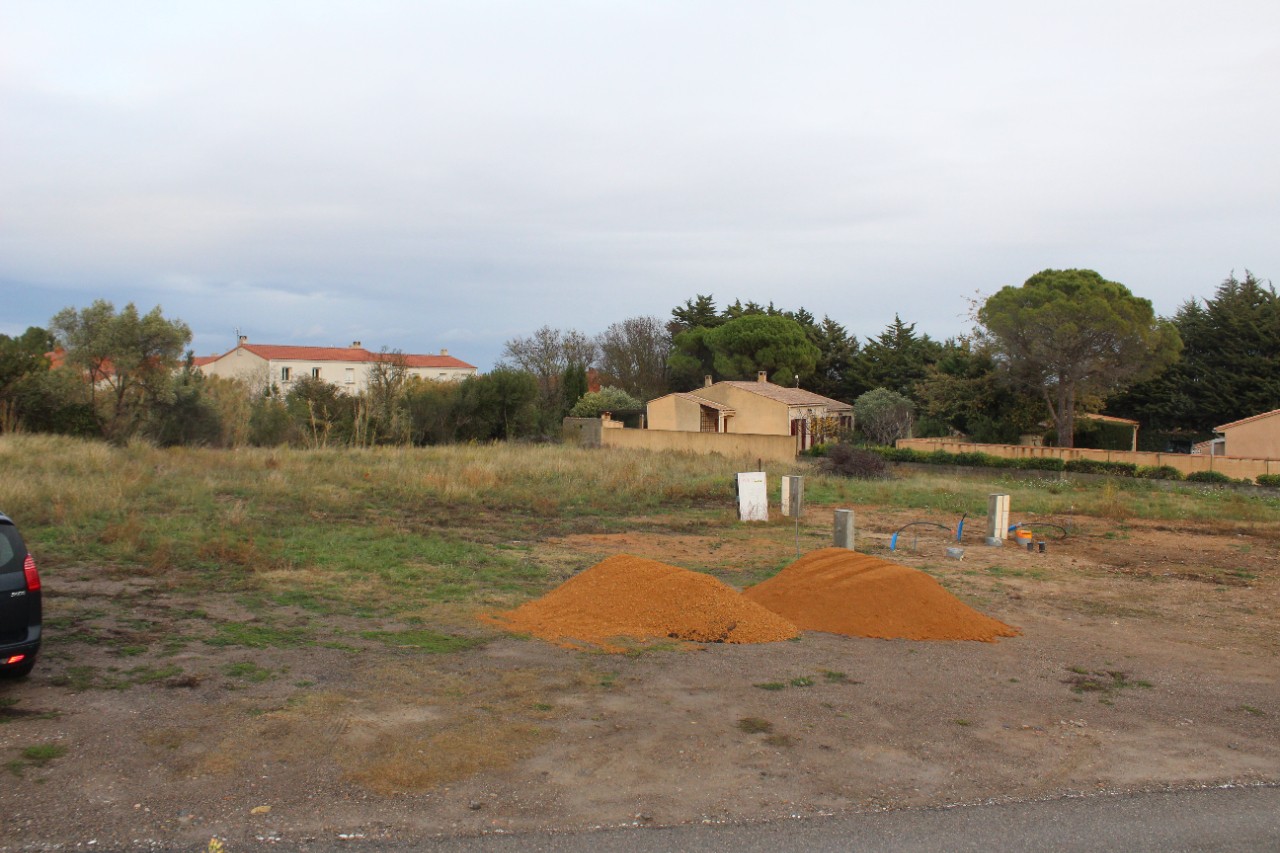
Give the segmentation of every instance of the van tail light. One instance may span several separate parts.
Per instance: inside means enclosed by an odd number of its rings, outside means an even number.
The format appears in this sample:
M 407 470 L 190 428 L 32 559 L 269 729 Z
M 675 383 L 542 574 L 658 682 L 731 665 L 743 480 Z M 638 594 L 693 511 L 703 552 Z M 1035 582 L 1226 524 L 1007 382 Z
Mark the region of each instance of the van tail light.
M 33 592 L 41 589 L 41 582 L 34 558 L 29 552 L 24 561 L 24 571 L 28 590 Z
M 18 664 L 28 657 L 24 654 L 17 654 L 6 658 L 0 658 L 0 664 L 9 665 Z

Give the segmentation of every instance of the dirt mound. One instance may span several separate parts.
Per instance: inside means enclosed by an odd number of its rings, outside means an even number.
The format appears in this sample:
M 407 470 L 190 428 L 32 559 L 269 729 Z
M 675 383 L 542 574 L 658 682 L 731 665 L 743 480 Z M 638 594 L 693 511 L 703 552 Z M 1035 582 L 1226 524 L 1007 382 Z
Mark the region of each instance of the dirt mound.
M 743 596 L 792 621 L 798 628 L 861 637 L 921 640 L 975 640 L 994 642 L 997 637 L 1018 636 L 1018 630 L 969 608 L 945 590 L 936 580 L 921 571 L 844 549 L 828 548 L 807 554 L 770 579 L 745 590 Z
M 617 554 L 580 573 L 552 591 L 513 610 L 481 617 L 509 631 L 526 633 L 566 646 L 592 645 L 613 653 L 626 650 L 616 642 L 621 638 L 644 640 L 666 638 L 705 643 L 754 643 L 778 641 L 798 637 L 798 629 L 781 616 L 749 600 L 713 577 L 652 560 Z

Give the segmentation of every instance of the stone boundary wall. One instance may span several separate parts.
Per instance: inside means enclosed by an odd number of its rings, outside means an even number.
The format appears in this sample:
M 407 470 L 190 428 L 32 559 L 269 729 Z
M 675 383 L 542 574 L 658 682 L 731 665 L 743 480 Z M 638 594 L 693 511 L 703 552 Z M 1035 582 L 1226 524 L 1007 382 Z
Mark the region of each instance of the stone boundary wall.
M 607 447 L 665 452 L 685 452 L 701 454 L 719 454 L 728 458 L 739 458 L 754 462 L 758 460 L 790 464 L 795 462 L 797 454 L 795 437 L 791 436 L 721 433 L 706 433 L 686 431 L 610 428 L 604 427 L 599 419 L 565 418 L 563 425 L 563 434 L 566 441 L 590 447 Z
M 753 461 L 759 460 L 790 464 L 795 462 L 797 454 L 795 437 L 789 436 L 723 433 L 708 433 L 684 431 L 622 429 L 603 431 L 603 446 L 656 451 L 691 452 L 701 454 L 719 454 L 727 458 L 739 458 Z
M 1134 464 L 1140 466 L 1169 466 L 1181 471 L 1184 475 L 1199 471 L 1216 471 L 1233 478 L 1254 480 L 1260 474 L 1280 474 L 1280 460 L 1199 454 L 1162 453 L 1135 451 L 1114 451 L 1079 448 L 1040 447 L 1017 445 L 983 444 L 940 438 L 898 439 L 896 447 L 926 452 L 941 450 L 951 453 L 980 453 L 1005 458 L 1060 458 L 1066 461 L 1081 459 Z

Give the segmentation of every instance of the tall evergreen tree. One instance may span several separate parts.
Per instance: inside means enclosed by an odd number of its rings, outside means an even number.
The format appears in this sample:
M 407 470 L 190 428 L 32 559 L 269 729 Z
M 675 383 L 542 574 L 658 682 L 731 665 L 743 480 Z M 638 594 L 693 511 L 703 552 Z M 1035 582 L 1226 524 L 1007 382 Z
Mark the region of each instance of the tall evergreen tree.
M 929 368 L 941 355 L 942 346 L 927 335 L 916 335 L 914 323 L 904 323 L 896 313 L 894 320 L 879 336 L 868 341 L 858 354 L 846 379 L 846 393 L 855 398 L 870 389 L 885 388 L 914 399 L 917 384 L 929 375 Z
M 1242 282 L 1232 274 L 1218 286 L 1213 297 L 1203 301 L 1190 300 L 1182 305 L 1172 321 L 1184 343 L 1181 359 L 1158 377 L 1135 386 L 1108 402 L 1108 411 L 1140 419 L 1146 428 L 1158 430 L 1188 430 L 1207 435 L 1216 426 L 1280 407 L 1280 298 L 1273 287 L 1247 271 Z
M 820 354 L 811 375 L 801 377 L 802 386 L 819 394 L 839 399 L 847 392 L 846 379 L 859 355 L 859 343 L 856 338 L 850 336 L 844 326 L 825 315 L 821 323 L 805 323 L 798 317 L 811 343 L 815 344 Z

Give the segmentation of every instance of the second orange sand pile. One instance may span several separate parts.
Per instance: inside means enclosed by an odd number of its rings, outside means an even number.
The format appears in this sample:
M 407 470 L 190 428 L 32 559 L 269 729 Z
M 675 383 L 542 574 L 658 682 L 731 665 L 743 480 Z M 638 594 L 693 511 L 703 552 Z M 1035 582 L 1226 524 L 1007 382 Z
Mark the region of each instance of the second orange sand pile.
M 787 618 L 800 629 L 864 637 L 921 640 L 974 640 L 990 642 L 1021 633 L 1017 629 L 982 614 L 962 603 L 924 572 L 844 549 L 829 548 L 807 554 L 768 580 L 745 590 L 743 596 Z

